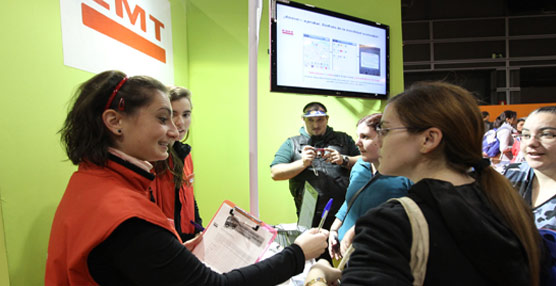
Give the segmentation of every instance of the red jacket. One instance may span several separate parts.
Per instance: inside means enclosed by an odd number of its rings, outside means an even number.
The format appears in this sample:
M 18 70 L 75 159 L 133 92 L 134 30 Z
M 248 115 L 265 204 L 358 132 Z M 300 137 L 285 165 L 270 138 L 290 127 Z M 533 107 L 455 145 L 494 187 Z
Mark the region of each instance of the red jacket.
M 194 225 L 190 223 L 191 220 L 195 221 L 195 211 L 193 185 L 194 176 L 193 169 L 193 164 L 191 154 L 188 154 L 184 160 L 183 181 L 179 191 L 179 199 L 181 204 L 180 219 L 180 228 L 182 233 L 194 233 L 195 231 Z M 151 186 L 156 203 L 162 210 L 169 219 L 174 220 L 175 200 L 176 195 L 175 192 L 174 176 L 168 171 L 158 174 L 152 183 Z
M 72 176 L 55 214 L 49 241 L 45 280 L 45 285 L 93 285 L 97 284 L 90 275 L 87 263 L 88 255 L 96 246 L 102 242 L 123 222 L 130 218 L 135 217 L 142 219 L 171 231 L 181 241 L 173 226 L 167 219 L 158 206 L 150 201 L 148 195 L 148 187 L 153 179 L 153 175 L 133 165 L 118 158 L 113 158 L 103 167 L 88 163 L 81 163 L 77 171 Z

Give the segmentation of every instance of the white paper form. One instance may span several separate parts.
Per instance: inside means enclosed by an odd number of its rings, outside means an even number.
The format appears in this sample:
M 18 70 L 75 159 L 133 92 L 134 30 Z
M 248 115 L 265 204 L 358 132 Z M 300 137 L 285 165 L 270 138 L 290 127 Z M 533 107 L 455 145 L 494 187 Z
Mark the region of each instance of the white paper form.
M 239 208 L 229 201 L 225 201 L 221 206 L 205 230 L 201 242 L 194 248 L 193 253 L 195 255 L 208 266 L 215 271 L 221 273 L 227 272 L 237 268 L 249 265 L 258 261 L 272 242 L 276 236 L 277 231 Z

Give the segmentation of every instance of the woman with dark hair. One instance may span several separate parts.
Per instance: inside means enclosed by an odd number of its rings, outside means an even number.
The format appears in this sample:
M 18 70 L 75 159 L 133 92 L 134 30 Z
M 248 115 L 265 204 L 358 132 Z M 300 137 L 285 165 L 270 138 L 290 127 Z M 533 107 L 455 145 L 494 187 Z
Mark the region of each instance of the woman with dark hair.
M 506 170 L 505 175 L 533 209 L 536 224 L 538 228 L 548 228 L 556 231 L 556 217 L 554 214 L 556 207 L 556 106 L 546 106 L 533 111 L 527 118 L 520 135 L 521 145 L 521 152 L 525 158 L 525 162 L 510 164 Z
M 423 285 L 538 285 L 541 253 L 540 238 L 528 207 L 506 179 L 492 168 L 482 157 L 481 143 L 484 131 L 484 124 L 475 98 L 465 89 L 443 82 L 417 83 L 401 94 L 390 99 L 386 107 L 378 129 L 380 172 L 385 175 L 404 176 L 415 182 L 407 194 L 422 212 L 428 226 L 429 252 L 425 255 Z M 410 264 L 412 257 L 410 249 L 414 237 L 407 213 L 398 201 L 390 201 L 368 212 L 357 221 L 354 251 L 342 276 L 342 285 L 411 285 L 415 283 Z
M 191 156 L 191 146 L 182 142 L 186 140 L 189 134 L 189 127 L 191 123 L 191 114 L 192 110 L 191 97 L 191 93 L 188 89 L 181 87 L 172 87 L 169 91 L 169 96 L 172 107 L 172 120 L 178 130 L 178 138 L 169 150 L 169 156 L 167 160 L 155 162 L 154 167 L 157 175 L 151 186 L 153 198 L 168 218 L 174 225 L 182 240 L 187 241 L 192 239 L 202 231 L 202 220 L 199 213 L 193 190 L 194 177 L 192 157 Z
M 150 201 L 148 188 L 154 178 L 150 162 L 164 160 L 168 157 L 168 146 L 178 139 L 179 134 L 172 121 L 172 108 L 165 85 L 154 79 L 144 76 L 127 77 L 123 72 L 108 71 L 99 74 L 82 84 L 78 90 L 61 132 L 63 144 L 70 160 L 80 167 L 72 176 L 54 216 L 48 249 L 45 280 L 47 285 L 275 285 L 303 271 L 305 260 L 317 257 L 325 250 L 328 232 L 313 229 L 299 236 L 292 245 L 275 255 L 261 262 L 222 274 L 214 272 L 195 257 L 183 244 L 173 225 L 157 205 Z
M 510 110 L 506 110 L 499 115 L 494 122 L 493 126 L 496 130 L 496 136 L 500 144 L 499 145 L 500 154 L 497 159 L 492 162 L 496 164 L 495 167 L 499 172 L 503 172 L 503 169 L 509 164 L 513 157 L 512 152 L 512 146 L 514 142 L 512 135 L 517 118 L 517 112 Z

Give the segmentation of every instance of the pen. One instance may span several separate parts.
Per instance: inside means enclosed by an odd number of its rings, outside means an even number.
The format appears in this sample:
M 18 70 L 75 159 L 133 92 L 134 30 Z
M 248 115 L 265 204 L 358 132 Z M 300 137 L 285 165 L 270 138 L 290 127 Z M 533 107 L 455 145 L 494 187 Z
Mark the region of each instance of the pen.
M 204 227 L 192 220 L 190 220 L 190 223 L 197 229 L 201 231 L 204 231 Z
M 331 197 L 326 205 L 322 214 L 320 222 L 318 226 L 318 230 L 320 231 L 325 221 L 332 204 L 333 200 Z

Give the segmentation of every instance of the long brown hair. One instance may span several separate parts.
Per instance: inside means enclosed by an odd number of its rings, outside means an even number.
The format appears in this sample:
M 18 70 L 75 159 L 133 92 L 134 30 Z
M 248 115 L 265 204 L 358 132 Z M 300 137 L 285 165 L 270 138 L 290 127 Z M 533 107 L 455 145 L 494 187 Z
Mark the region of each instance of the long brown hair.
M 480 165 L 482 158 L 481 146 L 484 129 L 484 124 L 476 100 L 470 92 L 458 86 L 443 82 L 423 82 L 412 85 L 409 89 L 397 96 L 390 99 L 389 103 L 394 106 L 402 122 L 409 128 L 407 132 L 418 133 L 432 127 L 439 128 L 442 132 L 443 138 L 438 148 L 444 155 L 450 168 L 465 174 L 471 167 Z M 490 203 L 516 235 L 526 251 L 530 269 L 531 285 L 538 285 L 540 266 L 540 236 L 534 223 L 532 211 L 513 188 L 509 181 L 490 166 L 483 168 L 479 168 L 478 180 L 482 190 Z
M 169 156 L 166 160 L 162 161 L 155 162 L 154 167 L 156 172 L 163 172 L 167 170 L 172 173 L 174 180 L 175 186 L 180 186 L 183 182 L 183 177 L 184 159 L 183 161 L 172 146 L 169 150 Z M 192 108 L 191 96 L 191 92 L 187 89 L 183 87 L 175 86 L 169 88 L 169 98 L 171 102 L 185 98 L 189 101 L 191 108 Z M 186 136 L 182 141 L 186 141 L 188 138 L 190 133 L 188 129 Z M 170 161 L 172 162 L 170 167 Z
M 108 156 L 108 147 L 113 145 L 112 138 L 102 119 L 102 115 L 109 98 L 117 86 L 126 76 L 123 72 L 112 70 L 100 73 L 80 85 L 72 99 L 73 103 L 71 106 L 63 126 L 59 131 L 62 143 L 70 160 L 76 165 L 84 160 L 102 166 L 106 163 Z M 133 115 L 138 109 L 151 103 L 153 99 L 153 91 L 158 90 L 166 93 L 166 86 L 157 80 L 147 76 L 132 76 L 123 83 L 115 95 L 109 108 L 116 109 L 123 114 Z M 125 101 L 125 105 L 120 104 Z

